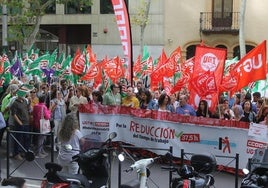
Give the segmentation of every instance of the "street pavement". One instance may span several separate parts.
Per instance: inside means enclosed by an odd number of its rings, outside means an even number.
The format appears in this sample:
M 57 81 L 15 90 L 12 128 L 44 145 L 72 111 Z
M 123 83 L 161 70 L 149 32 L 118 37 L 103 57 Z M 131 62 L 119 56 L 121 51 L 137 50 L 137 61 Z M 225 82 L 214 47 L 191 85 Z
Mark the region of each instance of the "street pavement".
M 48 157 L 41 159 L 36 159 L 32 162 L 24 161 L 25 162 L 20 161 L 10 158 L 10 172 L 13 176 L 24 177 L 26 180 L 28 188 L 35 188 L 40 187 L 41 182 L 46 172 L 44 165 L 47 161 L 48 163 L 51 159 L 49 155 Z M 167 188 L 169 184 L 169 173 L 161 169 L 162 164 L 155 164 L 150 167 L 151 174 L 148 183 L 150 188 Z M 215 188 L 235 188 L 235 176 L 231 174 L 223 172 L 217 172 L 212 173 L 215 178 Z M 131 164 L 130 158 L 122 163 L 121 172 L 121 182 L 124 183 L 136 178 L 135 172 L 127 173 L 123 171 L 128 168 Z M 6 179 L 7 175 L 7 165 L 6 148 L 4 143 L 4 146 L 0 147 L 1 171 L 1 177 Z M 111 188 L 118 188 L 118 161 L 116 156 L 112 160 L 112 165 Z M 56 152 L 54 152 L 54 160 L 56 163 L 56 159 L 57 155 Z M 46 151 L 50 153 L 50 149 L 46 147 Z M 241 176 L 239 179 L 239 186 L 241 181 Z

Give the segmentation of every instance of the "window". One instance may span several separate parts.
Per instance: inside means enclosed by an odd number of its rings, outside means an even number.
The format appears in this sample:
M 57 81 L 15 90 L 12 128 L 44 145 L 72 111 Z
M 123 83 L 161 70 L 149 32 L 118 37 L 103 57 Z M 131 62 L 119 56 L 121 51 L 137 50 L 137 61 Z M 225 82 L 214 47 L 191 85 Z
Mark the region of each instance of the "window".
M 194 56 L 195 56 L 196 45 L 191 45 L 187 47 L 186 50 L 186 59 L 189 59 L 193 57 Z
M 65 14 L 91 14 L 91 6 L 87 6 L 82 4 L 77 1 L 73 2 L 69 2 L 65 4 Z
M 114 14 L 113 6 L 112 5 L 112 1 L 110 0 L 100 0 L 100 14 Z M 128 0 L 124 1 L 126 2 L 126 6 L 128 7 Z
M 240 48 L 241 47 L 237 46 L 235 47 L 234 47 L 233 51 L 233 55 L 234 59 L 236 57 L 238 57 L 239 60 L 240 58 Z M 247 53 L 253 49 L 254 48 L 256 47 L 251 45 L 246 45 L 246 53 Z
M 233 0 L 213 0 L 213 4 L 212 7 L 213 13 L 212 17 L 213 17 L 212 21 L 212 25 L 215 27 L 231 27 L 232 23 L 232 18 L 233 4 Z

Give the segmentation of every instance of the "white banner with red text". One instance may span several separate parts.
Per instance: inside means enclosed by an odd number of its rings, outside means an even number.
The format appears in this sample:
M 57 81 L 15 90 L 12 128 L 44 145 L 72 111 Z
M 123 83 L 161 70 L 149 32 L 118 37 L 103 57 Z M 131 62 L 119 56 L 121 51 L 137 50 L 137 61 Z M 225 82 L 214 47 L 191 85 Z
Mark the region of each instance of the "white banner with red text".
M 81 132 L 85 135 L 94 134 L 100 136 L 102 140 L 105 140 L 110 132 L 116 132 L 117 134 L 115 141 L 120 141 L 144 148 L 159 148 L 168 150 L 171 145 L 173 148 L 173 153 L 176 157 L 180 157 L 182 148 L 187 153 L 211 153 L 217 156 L 222 156 L 217 158 L 217 165 L 235 168 L 235 160 L 232 158 L 239 154 L 239 169 L 246 167 L 248 160 L 253 154 L 255 149 L 261 147 L 258 143 L 260 141 L 259 137 L 263 138 L 263 135 L 258 135 L 256 130 L 262 129 L 255 125 L 255 130 L 249 131 L 248 124 L 230 121 L 207 118 L 194 117 L 190 116 L 182 116 L 175 114 L 153 111 L 148 111 L 140 110 L 124 107 L 115 107 L 96 105 L 91 105 L 87 104 L 79 107 L 80 126 Z M 152 150 L 158 154 L 165 154 L 165 150 Z

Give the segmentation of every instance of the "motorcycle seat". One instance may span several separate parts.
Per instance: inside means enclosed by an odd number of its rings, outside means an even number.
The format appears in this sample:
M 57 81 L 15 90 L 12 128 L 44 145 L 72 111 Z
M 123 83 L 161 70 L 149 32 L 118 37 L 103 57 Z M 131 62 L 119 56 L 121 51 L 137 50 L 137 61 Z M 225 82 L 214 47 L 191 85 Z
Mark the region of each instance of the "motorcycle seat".
M 83 186 L 86 188 L 89 188 L 90 186 L 89 180 L 83 175 L 81 174 L 72 174 L 61 172 L 57 172 L 57 176 L 62 177 L 60 178 L 67 182 L 72 182 L 72 180 L 78 180 L 81 184 Z

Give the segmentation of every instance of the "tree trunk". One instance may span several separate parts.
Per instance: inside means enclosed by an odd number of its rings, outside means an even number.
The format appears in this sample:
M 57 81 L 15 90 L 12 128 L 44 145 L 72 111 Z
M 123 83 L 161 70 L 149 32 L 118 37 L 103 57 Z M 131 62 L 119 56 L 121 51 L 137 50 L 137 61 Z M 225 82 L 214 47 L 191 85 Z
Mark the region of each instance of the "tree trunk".
M 149 15 L 150 6 L 151 2 L 151 0 L 148 0 L 145 13 L 145 17 L 143 23 L 139 26 L 141 27 L 140 42 L 140 50 L 141 58 L 143 54 L 144 42 L 144 36 L 145 28 L 146 28 Z
M 24 50 L 26 50 L 30 49 L 31 46 L 35 43 L 37 34 L 38 34 L 41 23 L 41 16 L 37 16 L 39 17 L 36 17 L 36 21 L 34 29 L 31 34 L 30 34 L 28 38 L 25 39 L 25 45 Z

